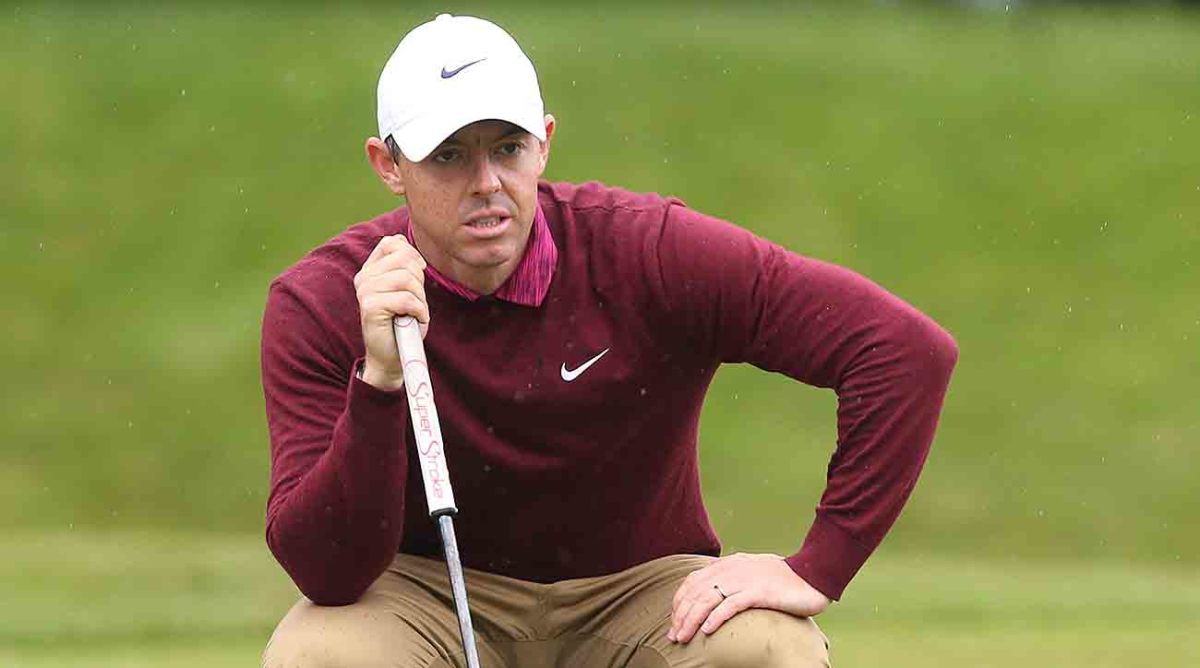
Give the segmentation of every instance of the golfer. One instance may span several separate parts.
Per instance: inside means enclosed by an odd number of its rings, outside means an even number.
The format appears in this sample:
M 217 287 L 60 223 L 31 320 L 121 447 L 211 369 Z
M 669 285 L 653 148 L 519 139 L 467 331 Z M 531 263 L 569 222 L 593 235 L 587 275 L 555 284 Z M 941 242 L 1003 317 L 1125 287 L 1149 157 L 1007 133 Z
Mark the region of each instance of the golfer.
M 545 112 L 534 66 L 506 31 L 482 19 L 443 15 L 408 32 L 384 67 L 378 85 L 379 136 L 366 140 L 366 157 L 381 180 L 406 205 L 346 230 L 306 256 L 272 282 L 263 321 L 262 370 L 271 445 L 271 479 L 266 534 L 271 551 L 304 595 L 277 627 L 263 655 L 266 666 L 462 666 L 463 654 L 436 526 L 428 514 L 392 320 L 408 314 L 421 323 L 458 508 L 457 531 L 483 667 L 788 667 L 829 665 L 828 642 L 813 619 L 837 599 L 892 525 L 914 487 L 930 446 L 957 352 L 953 339 L 929 318 L 868 280 L 846 269 L 797 255 L 672 198 L 600 185 L 543 182 L 557 120 Z M 697 448 L 698 423 L 705 393 L 719 365 L 740 361 L 836 392 L 838 439 L 811 526 L 790 555 L 723 554 L 702 503 Z M 757 458 L 756 442 L 722 443 Z

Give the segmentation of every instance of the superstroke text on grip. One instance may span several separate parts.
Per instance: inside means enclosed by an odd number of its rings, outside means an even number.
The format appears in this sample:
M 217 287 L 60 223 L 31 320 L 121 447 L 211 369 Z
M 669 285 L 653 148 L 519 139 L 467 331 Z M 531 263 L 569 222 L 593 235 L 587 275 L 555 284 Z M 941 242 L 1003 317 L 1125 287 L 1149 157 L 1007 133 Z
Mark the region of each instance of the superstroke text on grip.
M 407 393 L 410 413 L 429 511 L 432 516 L 457 512 L 445 457 L 439 419 L 433 397 L 432 386 L 417 321 L 411 315 L 394 318 L 393 325 L 403 367 L 405 388 Z

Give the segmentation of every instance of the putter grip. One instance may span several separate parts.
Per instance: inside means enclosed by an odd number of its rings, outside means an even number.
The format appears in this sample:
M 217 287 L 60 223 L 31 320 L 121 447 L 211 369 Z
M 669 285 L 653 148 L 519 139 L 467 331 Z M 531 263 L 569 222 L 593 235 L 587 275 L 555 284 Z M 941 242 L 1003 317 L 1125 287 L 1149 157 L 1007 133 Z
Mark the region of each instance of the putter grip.
M 403 369 L 405 390 L 407 394 L 413 431 L 430 515 L 435 516 L 457 513 L 445 457 L 442 436 L 422 339 L 418 322 L 410 316 L 401 316 L 393 319 L 393 327 Z

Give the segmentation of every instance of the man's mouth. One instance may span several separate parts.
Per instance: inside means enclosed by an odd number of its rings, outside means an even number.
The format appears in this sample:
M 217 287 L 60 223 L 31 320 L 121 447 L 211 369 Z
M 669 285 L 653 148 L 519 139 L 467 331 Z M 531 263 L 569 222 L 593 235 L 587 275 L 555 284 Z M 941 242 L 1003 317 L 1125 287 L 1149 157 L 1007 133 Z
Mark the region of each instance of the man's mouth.
M 498 226 L 507 218 L 503 216 L 485 216 L 487 217 L 478 218 L 469 222 L 468 225 L 475 228 L 484 229 L 493 228 Z
M 502 208 L 496 207 L 485 210 L 478 211 L 465 221 L 465 228 L 472 237 L 479 240 L 486 240 L 498 238 L 504 235 L 513 219 L 508 211 Z

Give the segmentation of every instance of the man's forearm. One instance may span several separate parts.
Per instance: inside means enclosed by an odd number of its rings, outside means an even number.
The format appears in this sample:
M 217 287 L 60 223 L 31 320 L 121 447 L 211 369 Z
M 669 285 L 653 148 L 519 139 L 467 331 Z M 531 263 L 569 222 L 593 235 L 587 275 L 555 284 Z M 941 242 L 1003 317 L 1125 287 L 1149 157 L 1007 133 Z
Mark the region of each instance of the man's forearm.
M 916 483 L 929 452 L 951 374 L 957 358 L 957 347 L 951 336 L 930 319 L 910 308 L 895 308 L 885 324 L 862 336 L 860 349 L 837 384 L 839 444 L 830 464 L 827 484 L 812 527 L 800 551 L 787 559 L 793 570 L 831 598 L 839 598 L 846 585 L 883 538 L 900 513 Z
M 333 605 L 352 603 L 382 573 L 397 551 L 403 531 L 404 498 L 408 464 L 404 448 L 407 409 L 401 395 L 379 391 L 357 378 L 348 395 L 347 408 L 334 427 L 330 444 L 313 463 L 312 454 L 299 444 L 290 445 L 294 452 L 277 452 L 273 457 L 273 478 L 278 481 L 268 506 L 267 541 L 274 555 L 306 596 L 318 604 Z

